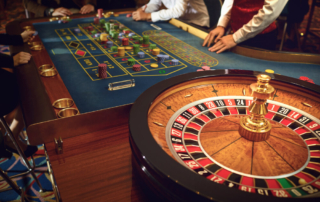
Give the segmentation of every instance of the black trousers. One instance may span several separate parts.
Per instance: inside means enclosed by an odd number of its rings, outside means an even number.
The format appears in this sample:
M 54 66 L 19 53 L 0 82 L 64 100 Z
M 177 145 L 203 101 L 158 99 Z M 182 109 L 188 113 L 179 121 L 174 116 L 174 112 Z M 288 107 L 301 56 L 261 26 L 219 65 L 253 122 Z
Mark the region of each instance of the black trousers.
M 12 111 L 18 106 L 19 102 L 19 97 L 18 86 L 14 74 L 7 71 L 1 68 L 0 69 L 0 116 L 4 116 Z

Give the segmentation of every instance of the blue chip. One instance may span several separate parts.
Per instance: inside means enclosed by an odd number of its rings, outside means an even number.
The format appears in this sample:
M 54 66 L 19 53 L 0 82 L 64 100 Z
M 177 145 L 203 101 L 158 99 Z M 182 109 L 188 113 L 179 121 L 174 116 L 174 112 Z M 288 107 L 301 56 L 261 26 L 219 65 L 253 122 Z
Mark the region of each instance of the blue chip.
M 62 23 L 62 21 L 60 20 L 58 20 L 58 23 Z
M 144 58 L 145 54 L 144 52 L 138 52 L 138 57 L 140 58 Z
M 35 31 L 33 35 L 34 36 L 38 35 L 38 31 Z

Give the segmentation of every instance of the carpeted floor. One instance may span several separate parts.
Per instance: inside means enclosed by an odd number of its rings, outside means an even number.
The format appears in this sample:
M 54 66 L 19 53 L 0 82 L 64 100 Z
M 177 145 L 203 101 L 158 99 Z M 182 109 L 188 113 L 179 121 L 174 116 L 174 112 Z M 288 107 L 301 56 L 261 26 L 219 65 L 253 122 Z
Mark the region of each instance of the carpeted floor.
M 14 178 L 14 182 L 20 187 L 22 187 L 29 201 L 36 202 L 45 202 L 56 201 L 52 186 L 49 175 L 47 169 L 47 162 L 44 154 L 43 145 L 38 146 L 38 150 L 34 156 L 36 166 L 35 173 L 45 191 L 41 193 L 39 192 L 39 188 L 35 181 L 30 174 L 20 177 Z M 22 161 L 19 155 L 15 154 L 9 159 L 4 158 L 0 159 L 0 167 L 7 172 L 8 175 L 11 176 L 25 172 L 27 170 Z M 11 201 L 20 201 L 20 196 L 13 190 L 8 190 L 10 191 L 0 192 L 0 202 Z M 0 191 L 11 187 L 3 180 L 0 184 Z

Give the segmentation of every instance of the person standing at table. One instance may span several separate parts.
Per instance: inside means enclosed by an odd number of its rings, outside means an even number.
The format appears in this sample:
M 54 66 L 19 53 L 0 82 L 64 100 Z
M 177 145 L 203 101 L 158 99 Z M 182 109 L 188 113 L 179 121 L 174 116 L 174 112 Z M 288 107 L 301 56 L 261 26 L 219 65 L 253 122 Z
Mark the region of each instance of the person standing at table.
M 203 0 L 150 0 L 149 3 L 143 6 L 134 12 L 132 14 L 132 18 L 136 21 L 147 21 L 151 20 L 153 22 L 170 20 L 172 18 L 178 18 L 197 25 L 209 27 L 210 26 L 208 10 Z M 162 2 L 167 9 L 159 10 Z
M 217 27 L 208 34 L 204 41 L 203 46 L 207 45 L 209 47 L 213 42 L 215 43 L 211 48 L 207 49 L 212 52 L 220 53 L 237 45 L 238 44 L 252 46 L 267 49 L 274 50 L 276 45 L 277 33 L 275 21 L 282 11 L 288 1 L 289 0 L 225 0 L 221 10 L 221 15 Z M 233 33 L 224 36 L 229 22 Z
M 24 127 L 24 123 L 22 114 L 21 110 L 19 106 L 19 97 L 18 86 L 15 77 L 13 73 L 6 70 L 3 68 L 13 68 L 18 66 L 29 62 L 31 58 L 31 54 L 26 52 L 21 52 L 13 56 L 2 54 L 0 52 L 0 90 L 2 97 L 0 100 L 0 113 L 2 116 L 6 114 L 5 119 L 8 124 L 14 136 L 19 140 L 18 136 Z M 7 45 L 19 45 L 23 43 L 28 41 L 33 38 L 34 31 L 25 31 L 20 35 L 16 35 L 0 34 L 0 44 Z M 18 153 L 14 148 L 13 143 L 9 139 L 7 135 L 3 142 L 5 143 L 5 149 L 2 144 L 0 148 L 0 153 L 2 157 L 10 158 L 12 154 L 5 150 L 7 149 L 12 152 Z M 34 154 L 38 150 L 37 146 L 33 146 L 27 145 L 20 141 L 18 143 L 25 154 L 27 158 L 28 157 Z M 5 129 L 3 128 L 1 123 L 0 125 L 0 130 L 3 136 L 4 132 L 5 134 Z M 0 139 L 3 140 L 2 136 Z
M 73 14 L 74 13 L 86 14 L 94 11 L 95 10 L 96 0 L 84 0 L 86 1 L 78 0 L 41 0 L 39 4 L 37 0 L 23 0 L 23 3 L 26 9 L 30 12 L 35 14 L 35 17 L 57 16 L 68 16 Z

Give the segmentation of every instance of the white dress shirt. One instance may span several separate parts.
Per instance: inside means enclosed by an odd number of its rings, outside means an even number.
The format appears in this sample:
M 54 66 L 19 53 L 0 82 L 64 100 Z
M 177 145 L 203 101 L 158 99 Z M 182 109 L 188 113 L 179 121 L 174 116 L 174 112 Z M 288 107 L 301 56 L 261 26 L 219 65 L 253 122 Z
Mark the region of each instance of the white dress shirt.
M 259 10 L 257 14 L 253 16 L 253 18 L 246 24 L 241 28 L 234 33 L 233 36 L 234 41 L 238 44 L 250 38 L 254 37 L 261 32 L 271 24 L 280 15 L 288 0 L 265 0 L 264 3 L 263 8 Z M 218 22 L 218 26 L 227 27 L 228 24 L 231 17 L 231 11 L 233 4 L 234 0 L 225 0 L 221 10 L 221 15 Z
M 177 18 L 185 20 L 190 23 L 193 23 L 201 26 L 205 26 L 209 27 L 209 18 L 208 11 L 205 4 L 203 0 L 150 0 L 150 2 L 146 5 L 147 7 L 145 11 L 147 13 L 151 13 L 151 19 L 153 22 L 160 21 L 164 21 L 168 20 L 172 18 Z M 162 2 L 167 9 L 163 9 L 158 11 L 162 4 Z

